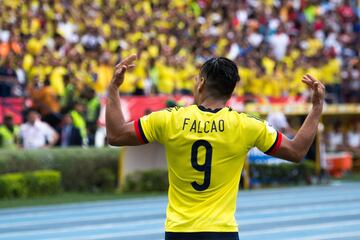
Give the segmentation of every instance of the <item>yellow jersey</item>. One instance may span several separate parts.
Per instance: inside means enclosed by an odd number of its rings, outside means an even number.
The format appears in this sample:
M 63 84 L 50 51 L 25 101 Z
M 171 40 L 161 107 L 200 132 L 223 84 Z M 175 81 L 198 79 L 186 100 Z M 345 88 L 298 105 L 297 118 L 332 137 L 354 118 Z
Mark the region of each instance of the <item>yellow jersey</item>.
M 273 153 L 280 146 L 282 135 L 264 121 L 252 116 L 234 111 L 229 107 L 213 110 L 204 108 L 203 106 L 192 105 L 188 107 L 176 107 L 152 113 L 134 122 L 138 139 L 143 143 L 157 141 L 165 146 L 168 165 L 169 182 L 167 216 L 165 227 L 165 232 L 237 232 L 238 228 L 235 220 L 236 202 L 241 173 L 245 162 L 247 153 L 251 148 L 256 147 L 266 153 Z

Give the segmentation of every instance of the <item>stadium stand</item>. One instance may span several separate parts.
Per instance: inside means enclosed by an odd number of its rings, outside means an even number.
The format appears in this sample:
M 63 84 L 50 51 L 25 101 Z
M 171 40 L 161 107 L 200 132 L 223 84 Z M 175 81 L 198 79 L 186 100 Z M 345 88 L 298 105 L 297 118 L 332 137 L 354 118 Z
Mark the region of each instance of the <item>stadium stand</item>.
M 113 74 L 113 66 L 124 56 L 134 53 L 139 55 L 136 69 L 128 75 L 120 90 L 123 95 L 156 95 L 191 94 L 194 80 L 198 66 L 211 56 L 226 56 L 238 63 L 241 81 L 236 90 L 236 95 L 248 97 L 261 96 L 276 98 L 283 97 L 308 96 L 308 91 L 299 79 L 307 71 L 326 84 L 329 103 L 360 103 L 360 40 L 360 10 L 358 1 L 326 0 L 296 0 L 292 1 L 268 0 L 264 1 L 248 0 L 214 0 L 149 0 L 145 1 L 87 0 L 26 0 L 3 1 L 0 7 L 1 14 L 0 21 L 0 97 L 24 97 L 32 101 L 27 106 L 37 109 L 46 121 L 55 128 L 59 123 L 64 113 L 70 113 L 75 126 L 80 129 L 81 134 L 93 144 L 95 132 L 94 120 L 99 113 L 100 97 L 106 95 L 106 88 Z M 86 136 L 86 125 L 90 126 L 90 136 Z

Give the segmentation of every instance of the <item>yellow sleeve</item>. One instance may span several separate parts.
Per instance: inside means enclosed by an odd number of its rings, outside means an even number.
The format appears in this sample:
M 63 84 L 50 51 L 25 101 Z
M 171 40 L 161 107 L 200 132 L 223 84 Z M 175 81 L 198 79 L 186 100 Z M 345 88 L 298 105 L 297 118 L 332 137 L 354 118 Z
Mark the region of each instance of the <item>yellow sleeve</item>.
M 151 113 L 151 114 L 145 116 L 134 122 L 135 126 L 135 130 L 138 138 L 141 143 L 147 143 L 151 142 L 156 141 L 160 143 L 164 143 L 165 135 L 166 134 L 165 130 L 167 121 L 170 117 L 171 111 L 170 109 L 166 109 L 168 110 L 163 110 Z
M 258 148 L 261 151 L 267 154 L 274 154 L 279 148 L 281 144 L 282 139 L 282 135 L 281 133 L 277 131 L 265 121 L 258 118 L 254 116 L 248 115 L 248 124 L 247 128 L 250 132 L 249 133 L 253 138 L 253 142 L 254 142 L 253 146 Z

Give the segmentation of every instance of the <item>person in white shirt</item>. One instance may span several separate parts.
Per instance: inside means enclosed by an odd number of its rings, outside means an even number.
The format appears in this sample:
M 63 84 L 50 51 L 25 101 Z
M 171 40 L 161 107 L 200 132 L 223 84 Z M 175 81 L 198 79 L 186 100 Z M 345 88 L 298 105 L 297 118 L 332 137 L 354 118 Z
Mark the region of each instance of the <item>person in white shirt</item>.
M 290 44 L 290 38 L 285 32 L 285 30 L 283 26 L 280 26 L 276 34 L 272 35 L 269 39 L 270 47 L 271 45 L 273 55 L 275 56 L 276 60 L 281 61 L 284 57 L 286 53 L 288 45 Z
M 345 144 L 350 152 L 352 153 L 354 161 L 360 159 L 360 119 L 352 122 L 351 128 L 349 130 L 346 134 L 345 140 Z
M 349 147 L 354 148 L 358 148 L 360 151 L 360 120 L 359 120 L 353 124 L 351 128 L 347 133 L 347 139 L 346 137 L 347 144 Z
M 335 122 L 333 125 L 332 130 L 330 130 L 327 134 L 326 138 L 327 142 L 327 150 L 331 152 L 342 151 L 344 150 L 344 133 L 341 127 L 341 123 L 339 122 Z
M 279 111 L 273 111 L 275 112 L 270 112 L 267 117 L 266 120 L 269 124 L 277 130 L 282 132 L 283 133 L 287 136 L 291 138 L 296 134 L 295 130 L 290 126 L 284 113 Z
M 26 149 L 32 149 L 49 147 L 54 146 L 57 141 L 59 137 L 57 133 L 51 126 L 44 122 L 40 120 L 40 116 L 37 112 L 32 110 L 28 113 L 27 118 L 27 122 L 21 125 L 19 133 L 19 138 L 21 139 L 22 147 Z

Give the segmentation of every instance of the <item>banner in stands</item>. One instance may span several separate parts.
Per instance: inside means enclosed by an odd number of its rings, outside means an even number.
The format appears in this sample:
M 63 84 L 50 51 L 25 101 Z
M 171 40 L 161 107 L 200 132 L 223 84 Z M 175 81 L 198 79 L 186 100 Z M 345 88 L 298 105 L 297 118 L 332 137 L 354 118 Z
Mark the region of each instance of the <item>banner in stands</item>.
M 14 122 L 15 124 L 19 124 L 22 123 L 22 115 L 24 107 L 24 99 L 22 98 L 0 98 L 0 123 L 4 122 L 3 121 L 3 117 L 6 115 L 10 115 L 13 116 Z
M 194 101 L 192 96 L 149 96 L 151 97 L 139 96 L 135 97 L 131 96 L 125 96 L 121 98 L 121 103 L 124 116 L 126 121 L 136 120 L 141 117 L 154 111 L 157 111 L 169 107 L 176 106 L 174 105 L 183 106 L 187 106 L 193 104 Z M 239 97 L 234 97 L 229 100 L 228 105 L 232 107 L 235 110 L 240 111 L 244 110 L 243 98 Z M 100 126 L 105 124 L 105 109 L 106 99 L 103 99 L 102 103 L 103 107 L 100 115 L 99 122 Z
M 233 97 L 228 101 L 227 105 L 240 112 L 255 112 L 261 114 L 267 114 L 270 112 L 278 111 L 283 112 L 288 115 L 303 115 L 308 113 L 311 108 L 311 104 L 305 102 L 305 99 L 286 97 L 274 99 L 262 98 L 253 99 L 252 103 L 244 104 L 244 97 Z M 121 98 L 122 100 L 122 107 L 125 118 L 128 121 L 135 120 L 143 116 L 152 112 L 176 105 L 185 106 L 192 104 L 194 100 L 192 96 L 125 96 Z M 324 111 L 324 115 L 353 114 L 360 114 L 360 104 L 335 104 L 333 105 L 326 105 Z M 105 125 L 105 110 L 106 98 L 102 98 L 102 104 L 103 106 L 99 120 L 100 125 Z
M 167 96 L 155 96 L 153 97 L 122 97 L 122 105 L 125 117 L 128 120 L 134 120 L 139 118 L 154 111 L 157 111 L 168 107 L 172 107 L 176 105 L 182 106 L 186 106 L 190 105 L 194 103 L 193 97 L 189 96 L 175 96 L 171 97 Z M 229 102 L 230 106 L 239 111 L 243 111 L 243 102 L 241 98 L 232 98 Z
M 228 101 L 227 105 L 240 112 L 256 112 L 262 114 L 266 114 L 275 111 L 281 111 L 288 115 L 296 114 L 295 115 L 307 114 L 312 105 L 306 104 L 302 98 L 287 98 L 269 99 L 261 98 L 253 99 L 252 103 L 244 104 L 244 97 L 233 97 Z M 135 120 L 151 112 L 159 110 L 176 105 L 185 106 L 192 104 L 194 100 L 192 96 L 180 96 L 126 96 L 122 97 L 122 104 L 123 112 L 127 121 Z M 0 122 L 2 124 L 3 116 L 10 113 L 14 118 L 14 122 L 18 124 L 22 123 L 22 115 L 24 108 L 25 102 L 24 98 L 0 98 Z M 333 105 L 326 105 L 324 111 L 324 115 L 355 114 L 360 114 L 360 104 L 335 104 Z M 105 113 L 106 97 L 101 98 L 102 108 L 98 123 L 103 126 L 105 125 Z M 32 105 L 28 103 L 27 105 Z

